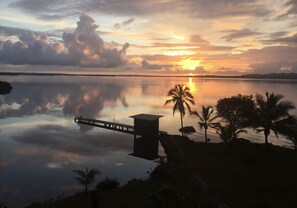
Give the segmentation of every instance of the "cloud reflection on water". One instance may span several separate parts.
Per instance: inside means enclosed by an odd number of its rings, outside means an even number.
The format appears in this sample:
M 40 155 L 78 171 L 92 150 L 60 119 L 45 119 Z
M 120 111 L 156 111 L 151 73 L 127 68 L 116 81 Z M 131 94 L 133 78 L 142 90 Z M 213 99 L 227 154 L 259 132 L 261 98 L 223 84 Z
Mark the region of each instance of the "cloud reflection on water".
M 164 115 L 160 122 L 160 129 L 167 131 L 172 134 L 178 133 L 179 122 L 179 116 L 172 117 L 172 106 L 164 106 L 168 89 L 172 88 L 176 83 L 184 83 L 192 87 L 198 111 L 202 105 L 215 105 L 218 99 L 234 95 L 238 93 L 247 94 L 263 93 L 267 90 L 272 90 L 276 93 L 284 94 L 286 99 L 291 100 L 296 104 L 296 82 L 273 82 L 257 80 L 224 80 L 192 78 L 191 81 L 187 78 L 100 77 L 83 77 L 43 76 L 39 77 L 19 76 L 17 77 L 6 77 L 7 81 L 12 82 L 14 89 L 10 94 L 3 96 L 0 102 L 0 127 L 1 131 L 0 150 L 0 201 L 11 202 L 24 202 L 28 203 L 37 200 L 43 200 L 51 196 L 55 196 L 61 192 L 71 193 L 79 189 L 73 179 L 72 170 L 85 168 L 87 166 L 97 168 L 103 172 L 102 179 L 106 176 L 113 177 L 118 177 L 120 182 L 124 183 L 134 177 L 140 178 L 146 176 L 146 171 L 151 167 L 151 163 L 128 155 L 133 152 L 133 136 L 97 128 L 78 126 L 73 122 L 74 116 L 82 116 L 111 121 L 115 120 L 121 123 L 132 124 L 133 120 L 129 116 L 140 113 L 148 113 Z M 184 125 L 192 125 L 197 129 L 197 133 L 192 138 L 198 140 L 204 136 L 198 129 L 196 118 L 186 116 Z M 211 141 L 217 141 L 215 132 L 210 132 Z M 257 136 L 258 140 L 261 143 L 261 136 Z

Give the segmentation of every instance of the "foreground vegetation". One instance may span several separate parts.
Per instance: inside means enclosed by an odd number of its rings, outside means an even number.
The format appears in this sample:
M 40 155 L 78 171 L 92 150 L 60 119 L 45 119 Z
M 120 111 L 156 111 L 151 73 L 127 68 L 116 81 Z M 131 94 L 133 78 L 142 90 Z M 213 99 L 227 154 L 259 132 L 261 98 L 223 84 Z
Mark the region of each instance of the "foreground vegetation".
M 166 136 L 160 139 L 165 147 L 168 158 L 168 163 L 161 159 L 160 164 L 151 174 L 151 178 L 146 181 L 133 179 L 123 187 L 110 189 L 99 189 L 91 191 L 86 194 L 83 193 L 56 201 L 50 204 L 42 204 L 31 206 L 31 208 L 60 207 L 66 208 L 87 207 L 108 207 L 112 208 L 139 207 L 155 208 L 176 207 L 200 207 L 251 208 L 261 208 L 265 207 L 274 208 L 284 207 L 289 208 L 295 208 L 297 203 L 296 197 L 297 177 L 297 157 L 296 152 L 292 150 L 270 145 L 269 151 L 266 149 L 264 144 L 253 144 L 241 139 L 229 143 L 211 144 L 200 143 L 192 141 L 185 137 L 179 136 Z
M 215 128 L 217 133 L 224 142 L 229 142 L 237 139 L 241 133 L 247 133 L 246 128 L 252 129 L 259 133 L 263 132 L 267 149 L 269 142 L 268 138 L 272 131 L 278 138 L 279 134 L 292 141 L 297 149 L 297 117 L 290 114 L 290 110 L 295 109 L 294 104 L 290 101 L 283 101 L 284 95 L 265 92 L 265 96 L 258 94 L 254 95 L 241 95 L 239 94 L 231 97 L 219 99 L 215 107 L 209 106 L 208 107 L 202 106 L 202 112 L 192 111 L 190 104 L 194 105 L 195 104 L 193 95 L 190 93 L 190 89 L 184 85 L 177 84 L 175 87 L 169 90 L 167 95 L 171 99 L 166 100 L 165 104 L 174 103 L 173 110 L 173 116 L 175 111 L 179 111 L 181 119 L 181 130 L 188 129 L 183 127 L 183 118 L 185 115 L 185 109 L 187 108 L 190 114 L 198 116 L 198 124 L 201 130 L 204 129 L 205 133 L 205 142 L 208 143 L 207 132 L 207 128 Z M 182 132 L 182 136 L 189 132 Z

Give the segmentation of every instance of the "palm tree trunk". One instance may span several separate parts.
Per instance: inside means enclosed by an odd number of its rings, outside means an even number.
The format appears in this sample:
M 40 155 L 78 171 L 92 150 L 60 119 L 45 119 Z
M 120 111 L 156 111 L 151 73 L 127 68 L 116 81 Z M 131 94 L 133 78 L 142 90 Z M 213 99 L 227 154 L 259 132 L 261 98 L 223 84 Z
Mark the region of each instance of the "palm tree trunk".
M 88 184 L 86 184 L 85 187 L 84 193 L 87 193 L 88 191 Z
M 183 128 L 183 120 L 182 113 L 180 111 L 180 116 L 181 124 L 181 128 Z M 182 132 L 182 136 L 184 136 L 183 130 Z
M 205 127 L 205 143 L 209 142 L 208 141 L 207 133 L 207 129 Z
M 268 135 L 265 131 L 264 135 L 265 133 L 265 146 L 268 147 Z

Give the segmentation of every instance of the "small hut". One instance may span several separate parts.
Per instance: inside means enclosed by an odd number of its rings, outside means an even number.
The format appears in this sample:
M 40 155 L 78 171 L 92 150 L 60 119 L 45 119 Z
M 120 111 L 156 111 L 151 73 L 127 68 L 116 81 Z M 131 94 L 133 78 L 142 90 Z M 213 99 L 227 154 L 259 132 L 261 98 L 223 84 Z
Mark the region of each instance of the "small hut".
M 159 124 L 159 118 L 164 117 L 159 115 L 143 114 L 136 114 L 138 115 L 129 116 L 134 119 L 134 126 L 135 130 L 134 139 L 134 147 L 133 149 L 134 151 L 132 155 L 143 158 L 151 160 L 156 159 L 158 156 L 158 146 Z
M 164 117 L 159 115 L 145 114 L 136 114 L 138 115 L 129 116 L 134 119 L 135 137 L 137 136 L 135 135 L 139 135 L 143 137 L 148 137 L 148 138 L 157 136 L 159 133 L 159 118 Z

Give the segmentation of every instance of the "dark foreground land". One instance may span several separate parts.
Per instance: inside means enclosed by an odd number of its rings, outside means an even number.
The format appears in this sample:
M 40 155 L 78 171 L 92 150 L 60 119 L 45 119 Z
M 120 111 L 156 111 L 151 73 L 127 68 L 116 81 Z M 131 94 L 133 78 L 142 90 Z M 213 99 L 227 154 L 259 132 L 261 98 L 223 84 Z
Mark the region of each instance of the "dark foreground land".
M 140 207 L 155 208 L 176 207 L 192 207 L 257 208 L 297 208 L 297 151 L 286 149 L 280 147 L 272 146 L 267 149 L 264 145 L 258 144 L 252 144 L 247 141 L 243 140 L 227 144 L 223 143 L 219 144 L 207 144 L 194 142 L 186 138 L 178 136 L 167 136 L 160 139 L 165 149 L 169 161 L 164 164 L 162 160 L 158 161 L 160 165 L 151 173 L 151 177 L 148 181 L 137 180 L 133 180 L 123 187 L 110 190 L 102 190 L 90 192 L 87 194 L 80 194 L 51 202 L 47 202 L 42 205 L 31 205 L 31 207 L 61 207 L 65 208 L 88 207 L 106 207 L 111 208 Z

